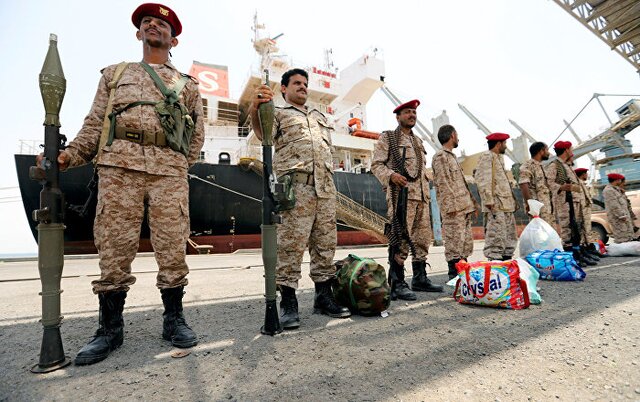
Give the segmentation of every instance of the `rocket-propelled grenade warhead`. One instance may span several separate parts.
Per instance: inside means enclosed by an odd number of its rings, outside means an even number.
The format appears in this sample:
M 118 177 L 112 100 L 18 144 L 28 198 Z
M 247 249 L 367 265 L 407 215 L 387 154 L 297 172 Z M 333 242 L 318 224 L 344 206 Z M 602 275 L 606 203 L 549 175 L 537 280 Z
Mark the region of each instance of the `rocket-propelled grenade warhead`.
M 262 132 L 262 146 L 273 146 L 273 140 L 272 135 L 274 120 L 275 110 L 273 100 L 268 101 L 260 104 L 258 108 L 259 119 Z M 269 71 L 265 69 L 265 85 L 269 86 Z
M 66 83 L 57 47 L 57 36 L 54 34 L 50 34 L 49 47 L 39 78 L 39 85 L 46 113 L 45 118 L 44 125 L 48 125 L 60 127 L 59 114 L 66 90 Z

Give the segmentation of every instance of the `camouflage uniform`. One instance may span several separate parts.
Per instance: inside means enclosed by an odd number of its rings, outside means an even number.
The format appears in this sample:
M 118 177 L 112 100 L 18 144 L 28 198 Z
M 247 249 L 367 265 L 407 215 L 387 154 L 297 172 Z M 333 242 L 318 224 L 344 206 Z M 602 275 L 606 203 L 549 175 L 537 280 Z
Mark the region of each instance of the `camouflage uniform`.
M 572 232 L 571 225 L 569 204 L 566 198 L 567 194 L 566 191 L 561 191 L 560 187 L 564 184 L 578 185 L 579 180 L 572 169 L 567 163 L 560 159 L 556 159 L 551 163 L 546 166 L 545 171 L 550 189 L 551 189 L 556 221 L 560 230 L 560 235 L 564 247 L 569 247 L 573 246 L 571 236 Z M 578 199 L 583 196 L 581 191 L 572 191 L 574 211 L 574 218 L 578 228 L 582 227 L 583 223 L 582 209 Z
M 612 230 L 615 243 L 621 243 L 631 241 L 635 239 L 637 235 L 634 231 L 634 223 L 635 215 L 631 209 L 629 202 L 625 194 L 624 190 L 608 183 L 603 190 L 603 195 L 607 217 Z
M 442 218 L 442 230 L 443 234 L 446 260 L 451 261 L 455 259 L 467 259 L 473 252 L 472 218 L 476 203 L 468 187 L 462 170 L 454 154 L 450 150 L 442 149 L 433 156 L 432 165 L 437 199 Z
M 109 291 L 127 291 L 136 278 L 131 273 L 131 264 L 137 251 L 145 203 L 148 207 L 148 219 L 151 230 L 151 240 L 159 268 L 157 285 L 161 290 L 187 285 L 188 268 L 185 261 L 186 244 L 189 233 L 189 212 L 187 170 L 197 160 L 204 141 L 204 133 L 202 101 L 195 82 L 190 80 L 180 95 L 180 99 L 190 112 L 196 123 L 196 127 L 190 146 L 188 157 L 165 146 L 145 145 L 122 139 L 114 139 L 112 145 L 104 146 L 97 162 L 99 179 L 98 201 L 94 226 L 94 236 L 100 259 L 101 278 L 92 282 L 94 293 Z M 102 131 L 104 117 L 110 91 L 107 85 L 112 79 L 117 65 L 113 65 L 104 69 L 91 110 L 85 119 L 83 126 L 66 151 L 70 156 L 70 167 L 87 164 L 95 156 Z M 124 71 L 117 84 L 113 104 L 114 110 L 140 100 L 161 101 L 164 97 L 147 72 L 138 63 L 132 63 Z M 117 117 L 117 126 L 129 129 L 141 129 L 148 133 L 162 133 L 163 129 L 152 105 L 142 105 L 127 110 Z M 170 62 L 160 65 L 151 65 L 169 88 L 182 76 Z
M 485 246 L 483 251 L 486 258 L 493 260 L 498 260 L 512 257 L 517 243 L 517 239 L 514 214 L 517 204 L 504 165 L 503 156 L 491 151 L 487 151 L 482 153 L 479 159 L 474 176 L 482 202 L 482 210 L 485 222 Z M 493 211 L 488 210 L 487 205 L 493 205 Z
M 422 167 L 422 174 L 417 180 L 408 182 L 407 229 L 416 250 L 414 261 L 426 261 L 429 249 L 433 236 L 430 214 L 430 191 L 426 168 Z M 387 137 L 391 132 L 384 132 L 375 145 L 371 170 L 381 183 L 386 194 L 388 213 L 390 218 L 395 208 L 392 204 L 391 191 L 387 191 L 390 183 L 390 177 L 394 172 L 391 166 L 391 159 L 389 155 L 389 141 Z M 412 139 L 414 135 L 412 131 L 409 135 L 403 134 L 399 135 L 398 147 L 406 147 L 406 155 L 405 166 L 410 175 L 415 175 L 420 167 L 417 163 L 417 153 L 427 155 L 421 141 L 417 140 L 418 149 L 414 149 Z M 397 257 L 403 261 L 408 257 L 409 247 L 406 241 L 402 241 Z
M 274 134 L 274 145 L 275 151 L 273 163 L 274 172 L 279 177 L 285 174 L 294 173 L 296 203 L 294 208 L 282 213 L 283 223 L 277 226 L 278 260 L 276 279 L 277 284 L 296 289 L 301 275 L 301 265 L 304 252 L 308 246 L 311 258 L 310 276 L 315 283 L 325 282 L 335 277 L 335 268 L 333 261 L 337 241 L 336 222 L 336 190 L 333 178 L 331 128 L 323 114 L 315 109 L 303 110 L 288 104 L 286 107 L 277 107 L 275 111 Z
M 544 204 L 540 212 L 539 216 L 553 227 L 555 226 L 555 219 L 553 215 L 553 206 L 551 198 L 551 193 L 547 182 L 545 173 L 542 164 L 538 161 L 534 159 L 530 159 L 521 165 L 519 176 L 519 184 L 528 184 L 530 194 L 532 198 Z
M 582 194 L 578 198 L 580 202 L 581 213 L 582 217 L 581 236 L 583 244 L 589 244 L 593 241 L 591 233 L 592 232 L 591 219 L 592 204 L 591 193 L 588 187 L 586 186 L 584 181 L 579 179 L 578 182 L 582 190 Z

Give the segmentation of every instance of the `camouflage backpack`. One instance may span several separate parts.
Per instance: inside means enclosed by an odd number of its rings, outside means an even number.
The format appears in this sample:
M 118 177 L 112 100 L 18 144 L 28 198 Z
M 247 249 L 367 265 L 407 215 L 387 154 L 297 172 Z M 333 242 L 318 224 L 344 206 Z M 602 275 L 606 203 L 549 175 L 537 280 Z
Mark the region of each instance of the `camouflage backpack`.
M 367 316 L 376 315 L 387 309 L 390 304 L 390 287 L 387 281 L 385 269 L 373 259 L 363 258 L 350 254 L 348 257 L 340 261 L 336 262 L 337 273 L 333 291 L 335 297 L 339 304 L 346 306 L 354 313 Z

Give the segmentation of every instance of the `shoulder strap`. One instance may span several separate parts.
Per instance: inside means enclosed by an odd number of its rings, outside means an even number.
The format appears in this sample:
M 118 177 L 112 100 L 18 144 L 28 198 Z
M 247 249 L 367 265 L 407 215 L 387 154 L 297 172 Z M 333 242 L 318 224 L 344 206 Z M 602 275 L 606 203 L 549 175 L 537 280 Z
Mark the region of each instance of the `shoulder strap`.
M 176 83 L 172 89 L 168 89 L 162 80 L 151 66 L 144 62 L 140 62 L 140 64 L 150 76 L 159 90 L 162 92 L 165 97 L 170 98 L 174 96 L 177 97 L 181 92 L 184 88 L 190 79 L 188 75 L 182 75 L 180 79 Z
M 97 153 L 94 159 L 94 163 L 96 163 L 98 157 L 102 152 L 102 148 L 107 142 L 109 134 L 110 124 L 110 120 L 109 115 L 111 114 L 113 107 L 113 101 L 117 84 L 123 73 L 130 63 L 126 62 L 122 62 L 117 65 L 113 76 L 111 80 L 107 85 L 110 90 L 109 98 L 108 101 L 103 120 L 103 126 L 102 131 L 98 145 Z

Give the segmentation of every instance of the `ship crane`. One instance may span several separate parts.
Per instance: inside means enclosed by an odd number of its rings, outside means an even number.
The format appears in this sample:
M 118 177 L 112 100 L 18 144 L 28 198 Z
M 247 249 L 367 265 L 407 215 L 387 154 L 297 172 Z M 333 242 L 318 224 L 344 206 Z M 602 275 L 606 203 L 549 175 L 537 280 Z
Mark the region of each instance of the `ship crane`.
M 441 145 L 432 132 L 418 119 L 416 119 L 416 125 L 414 128 L 419 137 L 424 141 L 427 142 L 432 149 L 437 152 L 441 149 Z M 398 106 L 403 103 L 386 85 L 382 85 L 381 88 L 382 92 L 387 96 L 394 106 Z
M 478 129 L 487 135 L 491 134 L 492 132 L 464 106 L 462 104 L 458 104 L 459 108 L 475 123 Z M 507 149 L 505 153 L 514 163 L 520 163 L 525 162 L 520 160 L 516 156 L 511 150 Z

